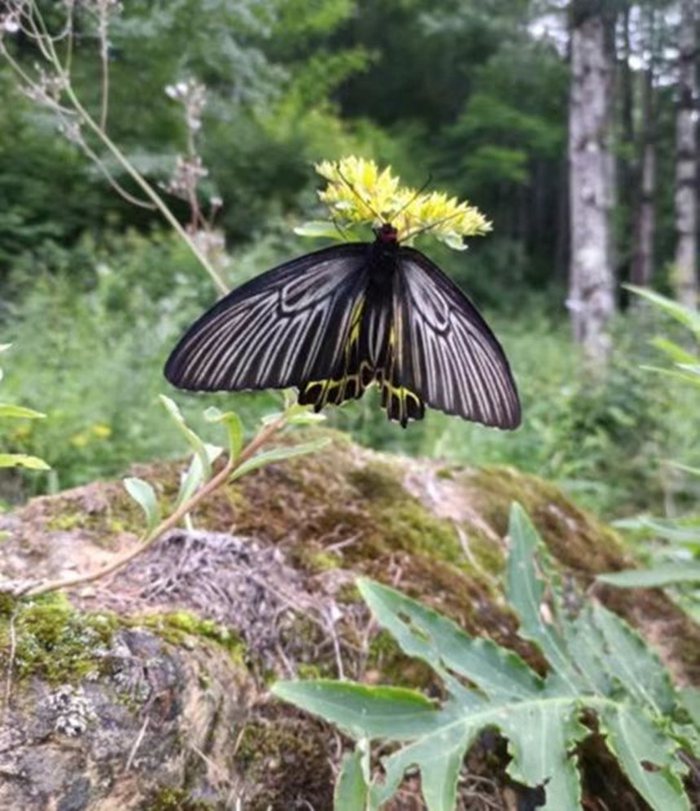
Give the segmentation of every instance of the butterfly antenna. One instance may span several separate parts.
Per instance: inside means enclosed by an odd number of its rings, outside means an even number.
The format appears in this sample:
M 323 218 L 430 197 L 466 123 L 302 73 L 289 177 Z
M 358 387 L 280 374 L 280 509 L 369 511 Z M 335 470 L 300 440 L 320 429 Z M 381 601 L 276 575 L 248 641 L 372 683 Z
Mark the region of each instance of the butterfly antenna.
M 371 205 L 368 201 L 363 198 L 363 197 L 346 178 L 340 169 L 338 169 L 338 175 L 347 187 L 363 205 L 367 207 L 379 222 L 384 222 L 385 218 L 380 215 Z
M 330 219 L 343 240 L 347 242 L 348 240 L 347 232 L 334 217 Z
M 409 233 L 404 236 L 401 241 L 404 242 L 426 232 L 431 230 L 455 218 L 455 217 L 463 215 L 464 212 L 455 212 L 455 213 L 435 222 Z
M 432 174 L 430 174 L 425 182 L 397 212 L 393 213 L 390 222 L 395 220 L 419 197 L 432 182 Z

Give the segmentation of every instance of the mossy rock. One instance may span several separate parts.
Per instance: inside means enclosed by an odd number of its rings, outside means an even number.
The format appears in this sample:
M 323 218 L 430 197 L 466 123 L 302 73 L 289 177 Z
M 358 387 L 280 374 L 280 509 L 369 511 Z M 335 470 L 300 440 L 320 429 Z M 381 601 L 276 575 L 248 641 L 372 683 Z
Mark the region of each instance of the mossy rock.
M 367 634 L 369 618 L 353 583 L 356 575 L 366 575 L 399 588 L 450 616 L 472 634 L 485 634 L 519 652 L 541 671 L 546 665 L 534 649 L 518 637 L 516 622 L 504 599 L 502 577 L 508 546 L 507 517 L 514 500 L 526 507 L 562 571 L 626 616 L 654 641 L 680 680 L 700 684 L 700 632 L 660 591 L 626 592 L 593 586 L 595 573 L 628 567 L 634 561 L 615 532 L 575 504 L 551 483 L 511 468 L 472 469 L 386 455 L 360 448 L 338 433 L 328 432 L 332 444 L 319 454 L 269 466 L 216 493 L 192 513 L 197 533 L 172 533 L 111 580 L 28 605 L 0 601 L 0 654 L 10 652 L 9 618 L 14 613 L 16 640 L 12 698 L 26 710 L 31 691 L 88 690 L 114 677 L 108 652 L 129 632 L 150 635 L 177 661 L 191 695 L 219 695 L 207 730 L 196 739 L 201 755 L 156 770 L 147 783 L 132 782 L 134 809 L 221 808 L 235 787 L 246 808 L 279 811 L 309 805 L 319 811 L 332 808 L 332 767 L 337 765 L 341 741 L 331 729 L 270 700 L 265 689 L 277 676 L 337 676 L 340 664 L 349 677 L 422 687 L 438 696 L 439 688 L 430 669 L 405 657 L 386 634 Z M 142 519 L 119 483 L 96 484 L 32 502 L 0 522 L 9 535 L 3 546 L 9 578 L 44 577 L 93 569 L 135 543 Z M 169 463 L 137 467 L 133 473 L 152 482 L 165 510 L 178 491 L 181 464 Z M 484 776 L 494 780 L 505 804 L 508 787 L 499 750 L 484 760 Z M 143 695 L 121 694 L 122 709 L 138 720 Z M 185 749 L 190 734 L 184 726 L 177 732 Z M 222 694 L 245 696 L 239 702 L 221 699 Z M 176 712 L 179 699 L 158 712 Z M 124 789 L 119 777 L 110 792 Z M 92 799 L 83 809 L 101 809 Z

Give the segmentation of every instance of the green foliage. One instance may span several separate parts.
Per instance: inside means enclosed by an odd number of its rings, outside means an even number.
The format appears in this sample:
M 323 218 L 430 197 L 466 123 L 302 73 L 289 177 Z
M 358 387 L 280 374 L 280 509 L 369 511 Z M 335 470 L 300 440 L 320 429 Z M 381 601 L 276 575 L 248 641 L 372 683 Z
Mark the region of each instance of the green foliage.
M 378 809 L 396 793 L 408 769 L 419 768 L 422 791 L 429 811 L 452 811 L 456 806 L 458 777 L 467 751 L 483 728 L 496 728 L 509 742 L 509 776 L 528 786 L 545 786 L 545 811 L 582 808 L 576 747 L 592 734 L 593 715 L 609 749 L 636 790 L 655 811 L 689 811 L 690 804 L 682 782 L 688 770 L 681 751 L 700 751 L 699 729 L 690 722 L 689 713 L 658 658 L 622 620 L 599 604 L 586 604 L 573 615 L 545 547 L 522 508 L 513 505 L 509 531 L 512 547 L 507 569 L 508 601 L 520 620 L 520 635 L 539 647 L 550 668 L 542 678 L 518 656 L 489 640 L 469 637 L 451 621 L 394 590 L 364 579 L 359 581 L 360 590 L 380 626 L 391 633 L 405 653 L 428 663 L 442 680 L 448 696 L 441 706 L 412 690 L 329 681 L 278 683 L 273 690 L 278 696 L 333 723 L 361 743 L 356 754 L 345 759 L 336 795 L 337 811 L 365 811 Z M 366 741 L 393 743 L 397 748 L 382 760 L 383 779 L 370 779 Z
M 619 527 L 635 531 L 643 537 L 655 539 L 662 542 L 655 549 L 651 545 L 651 568 L 606 574 L 599 577 L 601 581 L 624 588 L 684 586 L 676 592 L 682 602 L 691 612 L 700 618 L 700 516 L 696 514 L 678 519 L 653 519 L 645 517 L 618 522 Z M 665 336 L 658 336 L 651 342 L 671 363 L 671 367 L 644 366 L 646 370 L 680 382 L 687 387 L 700 386 L 700 316 L 697 312 L 652 291 L 630 286 L 630 290 L 650 302 L 653 307 L 669 315 L 690 333 L 691 345 L 684 345 Z M 674 468 L 692 478 L 700 478 L 700 469 L 677 463 Z M 691 388 L 696 409 L 698 400 L 697 392 Z M 687 428 L 683 426 L 683 437 L 689 436 Z
M 48 470 L 49 466 L 41 458 L 21 453 L 6 453 L 0 452 L 0 468 L 23 468 L 33 470 Z M 0 402 L 0 419 L 42 420 L 46 415 L 32 409 Z M 8 349 L 10 345 L 0 345 L 0 353 Z M 3 372 L 0 367 L 0 382 L 3 378 Z

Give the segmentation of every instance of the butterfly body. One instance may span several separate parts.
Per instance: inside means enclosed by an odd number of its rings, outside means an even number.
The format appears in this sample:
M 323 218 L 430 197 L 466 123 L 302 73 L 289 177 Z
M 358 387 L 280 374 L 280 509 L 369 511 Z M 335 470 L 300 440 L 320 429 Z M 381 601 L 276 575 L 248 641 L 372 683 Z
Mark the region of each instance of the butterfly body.
M 182 389 L 209 391 L 299 387 L 299 403 L 313 405 L 315 409 L 361 397 L 367 387 L 377 382 L 388 417 L 403 424 L 423 417 L 426 405 L 492 426 L 514 428 L 520 423 L 520 404 L 510 369 L 500 344 L 466 296 L 423 253 L 399 243 L 396 230 L 388 222 L 375 230 L 375 241 L 347 243 L 320 250 L 278 266 L 234 290 L 200 318 L 181 339 L 166 364 L 166 379 Z

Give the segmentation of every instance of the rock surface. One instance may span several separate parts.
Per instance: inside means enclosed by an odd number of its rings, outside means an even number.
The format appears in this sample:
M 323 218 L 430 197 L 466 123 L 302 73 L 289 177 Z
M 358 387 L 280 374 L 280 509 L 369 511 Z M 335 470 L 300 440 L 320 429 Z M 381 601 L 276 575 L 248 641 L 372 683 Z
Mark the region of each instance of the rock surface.
M 0 738 L 0 809 L 74 811 L 235 809 L 249 811 L 331 811 L 333 782 L 345 741 L 333 730 L 271 699 L 266 688 L 275 677 L 328 675 L 415 685 L 428 684 L 421 666 L 404 658 L 373 626 L 352 583 L 360 572 L 398 587 L 451 616 L 472 633 L 485 633 L 543 667 L 535 652 L 516 637 L 516 624 L 503 599 L 500 577 L 507 548 L 505 533 L 509 504 L 516 499 L 527 508 L 564 572 L 585 587 L 597 572 L 622 568 L 631 562 L 614 534 L 547 483 L 509 469 L 473 470 L 381 455 L 361 449 L 336 434 L 330 451 L 269 467 L 212 496 L 192 518 L 197 531 L 174 531 L 119 573 L 70 592 L 6 608 L 0 620 L 0 684 L 4 685 Z M 63 576 L 93 570 L 135 543 L 140 514 L 117 483 L 97 483 L 55 496 L 36 499 L 12 515 L 0 517 L 3 579 Z M 650 637 L 682 683 L 700 683 L 700 634 L 660 592 L 616 592 L 593 586 L 592 590 Z M 461 810 L 537 808 L 537 795 L 507 781 L 503 743 L 485 736 L 467 758 L 460 796 Z M 587 808 L 644 809 L 612 763 L 590 753 Z M 161 464 L 135 471 L 154 484 L 164 502 L 178 489 L 178 466 Z M 415 780 L 409 780 L 389 811 L 422 808 Z

